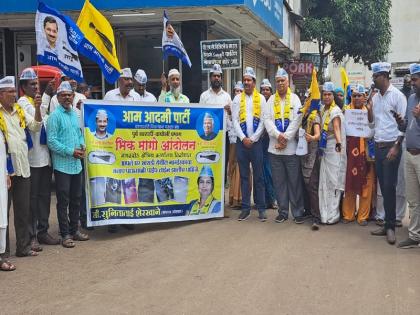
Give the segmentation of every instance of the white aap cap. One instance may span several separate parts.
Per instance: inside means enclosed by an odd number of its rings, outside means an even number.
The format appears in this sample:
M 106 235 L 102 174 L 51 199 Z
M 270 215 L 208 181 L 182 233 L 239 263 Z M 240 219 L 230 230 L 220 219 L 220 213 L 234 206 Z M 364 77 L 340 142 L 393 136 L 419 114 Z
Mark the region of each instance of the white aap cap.
M 359 84 L 354 84 L 356 85 L 353 85 L 351 89 L 352 93 L 364 94 L 366 91 L 365 87 L 363 85 Z
M 256 79 L 256 75 L 254 69 L 251 67 L 246 67 L 243 75 L 245 78 L 245 76 L 249 76 L 254 79 Z
M 134 77 L 135 80 L 140 84 L 146 84 L 147 82 L 147 76 L 144 70 L 140 69 L 138 69 Z
M 102 119 L 106 119 L 108 118 L 108 114 L 107 114 L 106 110 L 102 109 L 100 109 L 97 111 L 96 118 Z
M 414 64 L 410 64 L 409 68 L 410 72 L 411 75 L 416 74 L 420 74 L 420 64 L 416 63 L 412 63 Z
M 19 79 L 22 80 L 36 80 L 38 78 L 36 73 L 35 73 L 34 69 L 30 68 L 27 68 L 22 71 L 22 72 Z
M 67 81 L 62 81 L 60 85 L 57 90 L 57 94 L 59 94 L 63 92 L 72 92 L 73 94 L 73 90 L 69 82 Z
M 275 78 L 279 78 L 281 77 L 288 78 L 288 73 L 282 68 L 278 68 L 277 72 L 276 73 Z
M 260 88 L 266 88 L 264 87 L 272 88 L 272 86 L 269 80 L 265 78 L 266 79 L 263 79 L 260 85 Z
M 129 68 L 123 68 L 120 73 L 120 77 L 125 78 L 133 78 L 131 69 Z
M 237 89 L 242 91 L 244 88 L 242 81 L 237 81 L 234 87 L 234 89 Z
M 211 70 L 210 69 L 210 74 L 214 73 L 215 74 L 222 74 L 222 69 L 220 65 L 218 64 L 214 64 Z
M 180 74 L 178 70 L 176 69 L 171 69 L 168 74 L 168 78 L 174 75 L 180 76 Z
M 379 62 L 371 64 L 371 68 L 373 73 L 386 72 L 390 72 L 391 70 L 391 64 L 386 62 Z
M 335 86 L 333 82 L 325 82 L 323 85 L 322 91 L 323 90 L 325 92 L 334 92 L 335 88 Z
M 7 76 L 2 79 L 0 79 L 0 89 L 7 88 L 15 88 L 15 80 L 14 76 Z

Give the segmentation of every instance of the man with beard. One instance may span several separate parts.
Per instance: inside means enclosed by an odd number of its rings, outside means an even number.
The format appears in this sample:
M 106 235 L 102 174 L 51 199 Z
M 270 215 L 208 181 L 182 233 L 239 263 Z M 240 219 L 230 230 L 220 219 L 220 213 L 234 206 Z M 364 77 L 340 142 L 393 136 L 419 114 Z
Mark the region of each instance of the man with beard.
M 144 70 L 140 69 L 138 69 L 134 77 L 134 90 L 140 95 L 140 99 L 143 101 L 148 102 L 152 102 L 156 103 L 157 102 L 156 98 L 153 94 L 146 91 L 147 77 L 147 76 Z
M 367 106 L 368 112 L 368 117 L 371 128 L 374 128 L 375 152 L 375 163 L 376 171 L 384 201 L 385 215 L 385 226 L 371 232 L 372 235 L 379 236 L 386 236 L 388 244 L 394 245 L 396 241 L 395 233 L 396 209 L 396 188 L 398 176 L 398 169 L 401 157 L 401 145 L 404 137 L 404 133 L 398 130 L 398 125 L 394 116 L 397 114 L 404 118 L 406 111 L 407 101 L 404 95 L 390 83 L 390 78 L 391 64 L 384 62 L 379 62 L 371 65 L 373 73 L 373 79 L 375 86 L 379 91 L 372 99 Z
M 57 205 L 57 216 L 59 224 L 59 228 L 62 239 L 62 246 L 66 248 L 73 248 L 75 245 L 74 241 L 85 241 L 89 239 L 88 235 L 80 232 L 78 227 L 82 192 L 82 168 L 81 161 L 85 155 L 84 139 L 79 124 L 77 115 L 72 106 L 72 100 L 74 93 L 73 89 L 68 82 L 62 82 L 57 91 L 58 98 L 60 105 L 51 115 L 48 120 L 47 128 L 48 138 L 48 147 L 50 147 L 53 164 L 56 187 Z
M 256 89 L 256 75 L 254 69 L 250 67 L 246 67 L 243 77 L 244 91 L 235 97 L 232 104 L 232 119 L 235 130 L 238 137 L 237 146 L 237 155 L 240 171 L 242 199 L 242 210 L 238 218 L 239 221 L 247 220 L 250 215 L 251 206 L 250 201 L 250 164 L 252 165 L 253 173 L 253 186 L 256 191 L 255 200 L 259 214 L 259 221 L 264 222 L 267 220 L 265 208 L 265 192 L 263 172 L 263 159 L 262 144 L 260 138 L 264 130 L 263 113 L 266 106 L 265 98 Z
M 41 97 L 38 93 L 38 78 L 35 72 L 32 68 L 23 69 L 20 79 L 20 85 L 24 92 L 24 96 L 19 98 L 18 103 L 28 114 L 35 117 L 35 105 L 40 103 L 41 113 L 43 120 L 43 125 L 41 131 L 34 132 L 30 131 L 33 147 L 28 153 L 31 175 L 30 180 L 31 184 L 30 195 L 31 221 L 29 227 L 32 249 L 36 251 L 42 250 L 39 243 L 50 245 L 55 245 L 59 244 L 59 240 L 53 237 L 48 233 L 49 225 L 51 194 L 51 187 L 52 173 L 49 148 L 48 150 L 45 126 L 45 122 L 47 118 L 48 103 L 42 103 Z
M 140 95 L 133 90 L 133 78 L 132 73 L 130 68 L 123 68 L 120 73 L 120 77 L 118 80 L 118 88 L 108 91 L 105 95 L 104 100 L 109 101 L 141 101 Z
M 399 129 L 405 131 L 407 152 L 405 158 L 406 195 L 410 214 L 410 223 L 408 228 L 409 234 L 407 239 L 398 244 L 398 248 L 407 248 L 418 247 L 420 243 L 420 64 L 410 64 L 411 82 L 415 93 L 409 97 L 405 119 L 405 122 L 398 116 Z
M 176 69 L 171 69 L 168 74 L 169 86 L 170 90 L 167 92 L 167 86 L 168 84 L 164 73 L 162 73 L 161 78 L 161 85 L 162 83 L 161 93 L 159 97 L 159 103 L 190 103 L 189 98 L 181 93 L 181 80 L 179 71 Z
M 412 87 L 411 81 L 411 77 L 410 74 L 406 74 L 404 77 L 403 86 L 401 90 L 400 91 L 404 94 L 407 99 L 408 101 L 408 99 L 413 92 Z

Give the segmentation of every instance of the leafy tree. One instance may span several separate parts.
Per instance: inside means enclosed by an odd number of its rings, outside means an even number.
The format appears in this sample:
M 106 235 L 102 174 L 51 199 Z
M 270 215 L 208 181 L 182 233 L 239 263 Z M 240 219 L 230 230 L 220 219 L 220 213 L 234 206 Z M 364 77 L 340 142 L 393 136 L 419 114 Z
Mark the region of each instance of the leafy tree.
M 303 38 L 308 40 L 317 41 L 320 58 L 320 65 L 318 75 L 320 81 L 322 82 L 323 74 L 323 65 L 327 57 L 331 54 L 335 63 L 341 62 L 347 55 L 353 58 L 357 62 L 361 61 L 368 65 L 373 62 L 383 59 L 389 51 L 389 47 L 391 40 L 391 28 L 389 18 L 389 13 L 391 6 L 391 0 L 303 0 L 305 18 L 303 26 Z

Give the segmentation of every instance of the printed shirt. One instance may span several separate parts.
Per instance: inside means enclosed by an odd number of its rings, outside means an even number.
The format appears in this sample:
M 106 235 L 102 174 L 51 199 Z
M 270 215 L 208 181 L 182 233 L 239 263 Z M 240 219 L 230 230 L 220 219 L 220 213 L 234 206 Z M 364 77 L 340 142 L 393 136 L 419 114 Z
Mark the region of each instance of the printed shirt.
M 33 147 L 28 153 L 28 158 L 30 167 L 44 167 L 52 164 L 50 162 L 50 157 L 49 150 L 47 145 L 40 145 L 40 139 L 41 131 L 30 131 L 31 138 L 33 143 Z M 25 112 L 32 116 L 35 116 L 35 108 L 30 101 L 26 96 L 21 96 L 23 97 L 19 98 L 17 103 L 25 110 Z M 47 114 L 49 102 L 42 102 L 40 107 L 44 125 L 48 116 Z
M 406 132 L 406 147 L 410 149 L 420 149 L 420 118 L 415 118 L 412 112 L 415 106 L 420 103 L 420 98 L 416 94 L 412 94 L 409 98 L 407 107 L 406 116 L 407 125 Z
M 130 90 L 129 94 L 125 97 L 122 95 L 119 88 L 117 88 L 112 90 L 111 90 L 106 93 L 104 98 L 103 99 L 103 100 L 112 101 L 141 101 L 140 95 L 132 89 Z
M 396 141 L 399 135 L 403 137 L 404 133 L 399 131 L 397 122 L 390 111 L 392 110 L 404 117 L 406 113 L 407 101 L 403 93 L 396 88 L 391 84 L 383 96 L 380 92 L 375 94 L 372 100 L 373 102 L 373 123 L 370 123 L 370 127 L 375 130 L 374 139 L 377 142 L 387 142 Z
M 68 174 L 77 174 L 81 172 L 82 168 L 80 160 L 73 157 L 74 149 L 78 149 L 84 146 L 84 140 L 76 112 L 71 108 L 68 112 L 61 104 L 50 116 L 48 119 L 47 128 L 47 133 L 48 147 L 50 148 L 52 156 L 53 169 Z
M 145 90 L 144 95 L 140 95 L 139 93 L 140 99 L 141 101 L 148 102 L 152 102 L 156 103 L 157 101 L 156 97 L 151 93 L 146 91 Z
M 161 94 L 159 96 L 159 102 L 162 103 L 185 103 L 185 104 L 190 103 L 190 101 L 188 97 L 181 93 L 177 99 L 171 91 L 166 92 L 162 91 L 161 90 Z
M 13 167 L 16 175 L 26 178 L 30 177 L 30 167 L 28 157 L 28 147 L 26 139 L 26 134 L 24 129 L 20 127 L 20 119 L 18 113 L 14 108 L 11 114 L 0 104 L 0 110 L 4 117 L 7 126 L 8 140 L 9 151 L 11 155 Z M 25 112 L 25 117 L 26 127 L 31 131 L 37 132 L 41 130 L 42 122 L 37 122 L 34 117 Z
M 260 138 L 264 131 L 264 127 L 263 116 L 266 105 L 265 99 L 263 95 L 259 94 L 261 99 L 260 103 L 261 105 L 260 122 L 254 134 L 253 125 L 253 94 L 249 95 L 245 94 L 246 106 L 246 127 L 248 136 L 252 142 L 257 142 Z M 242 93 L 235 96 L 232 105 L 232 118 L 233 126 L 237 135 L 241 141 L 246 137 L 240 125 L 240 102 Z
M 277 155 L 295 155 L 297 147 L 297 143 L 296 134 L 298 130 L 302 120 L 303 115 L 299 115 L 298 113 L 302 106 L 299 97 L 295 94 L 291 93 L 291 108 L 290 112 L 289 125 L 284 134 L 284 135 L 287 140 L 287 146 L 283 150 L 279 150 L 274 147 L 278 142 L 278 137 L 281 132 L 277 128 L 275 124 L 274 104 L 275 94 L 270 97 L 267 103 L 266 110 L 264 114 L 264 124 L 267 131 L 270 137 L 268 152 Z M 285 103 L 285 99 L 281 99 L 280 103 L 282 116 L 284 115 Z M 284 127 L 284 117 L 282 120 L 282 124 Z

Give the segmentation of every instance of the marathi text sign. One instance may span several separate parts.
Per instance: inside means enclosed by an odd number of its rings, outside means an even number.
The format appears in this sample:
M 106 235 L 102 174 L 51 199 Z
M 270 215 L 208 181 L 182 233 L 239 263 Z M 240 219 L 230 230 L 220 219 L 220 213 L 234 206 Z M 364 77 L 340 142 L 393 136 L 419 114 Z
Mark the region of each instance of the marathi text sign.
M 88 211 L 88 226 L 94 226 L 112 224 L 145 223 L 192 220 L 223 217 L 224 131 L 224 113 L 223 106 L 214 106 L 194 104 L 183 105 L 163 104 L 152 105 L 139 102 L 111 102 L 87 100 L 83 106 L 84 131 L 86 146 L 86 184 Z
M 220 64 L 223 69 L 234 69 L 241 68 L 242 64 L 241 55 L 241 39 L 227 39 L 225 40 L 208 40 L 200 42 L 201 52 L 201 64 L 202 70 L 210 70 L 214 64 Z
M 373 130 L 369 126 L 368 118 L 368 114 L 366 110 L 358 109 L 346 109 L 345 112 L 345 127 L 347 136 L 351 136 L 367 138 L 371 138 L 373 135 Z

